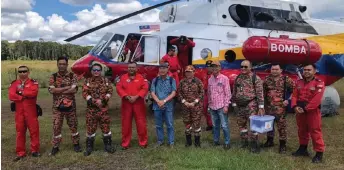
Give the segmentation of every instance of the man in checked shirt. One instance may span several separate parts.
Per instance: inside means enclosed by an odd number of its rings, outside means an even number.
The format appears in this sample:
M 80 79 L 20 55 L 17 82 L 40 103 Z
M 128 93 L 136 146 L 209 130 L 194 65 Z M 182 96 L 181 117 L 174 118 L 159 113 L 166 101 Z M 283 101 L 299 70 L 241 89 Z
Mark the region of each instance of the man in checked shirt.
M 230 103 L 231 93 L 230 88 L 229 81 L 228 77 L 220 73 L 221 65 L 219 61 L 213 61 L 211 65 L 213 69 L 212 74 L 208 81 L 208 98 L 210 111 L 212 118 L 213 130 L 214 146 L 220 145 L 219 139 L 220 133 L 220 124 L 222 128 L 224 136 L 224 149 L 226 150 L 230 149 L 230 135 L 228 121 L 228 107 Z

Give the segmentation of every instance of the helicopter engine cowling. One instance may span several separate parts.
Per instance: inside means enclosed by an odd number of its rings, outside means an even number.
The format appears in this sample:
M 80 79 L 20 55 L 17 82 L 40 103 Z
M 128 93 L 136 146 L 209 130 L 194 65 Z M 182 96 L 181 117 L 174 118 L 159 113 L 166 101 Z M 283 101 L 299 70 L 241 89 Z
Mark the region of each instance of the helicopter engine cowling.
M 242 52 L 245 58 L 253 62 L 266 62 L 270 63 L 291 64 L 306 64 L 304 63 L 312 64 L 318 61 L 322 55 L 322 51 L 320 46 L 316 42 L 308 40 L 300 39 L 302 40 L 294 39 L 289 39 L 289 37 L 285 35 L 282 35 L 278 38 L 274 37 L 258 36 L 253 36 L 247 39 L 243 44 Z

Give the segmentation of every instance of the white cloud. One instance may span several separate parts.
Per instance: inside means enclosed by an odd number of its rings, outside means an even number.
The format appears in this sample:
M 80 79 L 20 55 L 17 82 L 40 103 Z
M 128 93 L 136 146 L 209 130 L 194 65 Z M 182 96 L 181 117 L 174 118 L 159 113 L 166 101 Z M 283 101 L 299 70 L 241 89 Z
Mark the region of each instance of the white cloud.
M 111 3 L 115 2 L 118 3 L 125 2 L 123 3 L 127 2 L 130 2 L 134 0 L 60 0 L 60 2 L 71 5 L 89 5 L 93 3 Z
M 126 13 L 136 9 L 142 8 L 148 4 L 144 4 L 144 5 L 137 1 L 126 3 L 115 3 L 117 4 L 121 4 L 121 7 L 131 9 L 127 11 L 123 10 L 115 13 L 109 11 L 114 5 L 109 3 L 109 7 L 103 8 L 100 4 L 95 4 L 92 9 L 86 9 L 79 11 L 74 14 L 77 19 L 72 21 L 67 21 L 61 16 L 57 14 L 53 14 L 45 18 L 44 18 L 37 13 L 31 11 L 21 14 L 7 13 L 3 14 L 1 34 L 2 38 L 10 41 L 14 41 L 20 39 L 37 40 L 41 37 L 47 41 L 54 41 L 61 42 L 65 39 L 81 32 L 99 25 L 119 17 Z M 159 15 L 159 10 L 155 9 L 133 17 L 99 30 L 95 32 L 80 38 L 72 42 L 74 44 L 94 44 L 107 32 L 111 31 L 112 28 L 125 24 L 140 22 L 151 22 L 158 21 Z
M 2 0 L 1 3 L 1 8 L 2 12 L 15 12 L 20 13 L 24 12 L 29 11 L 32 9 L 32 5 L 34 5 L 34 0 Z
M 143 6 L 140 2 L 136 1 L 131 1 L 133 2 L 125 3 L 115 3 L 107 4 L 106 7 L 107 12 L 117 14 L 124 14 L 132 12 L 139 10 L 143 8 Z

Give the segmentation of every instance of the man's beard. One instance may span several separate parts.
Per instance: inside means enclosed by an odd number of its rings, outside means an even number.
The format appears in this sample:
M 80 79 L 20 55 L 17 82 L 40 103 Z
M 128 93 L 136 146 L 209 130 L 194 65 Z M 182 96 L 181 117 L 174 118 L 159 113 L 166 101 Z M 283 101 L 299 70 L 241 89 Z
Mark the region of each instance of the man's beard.
M 136 72 L 129 72 L 129 75 L 132 76 L 136 75 Z

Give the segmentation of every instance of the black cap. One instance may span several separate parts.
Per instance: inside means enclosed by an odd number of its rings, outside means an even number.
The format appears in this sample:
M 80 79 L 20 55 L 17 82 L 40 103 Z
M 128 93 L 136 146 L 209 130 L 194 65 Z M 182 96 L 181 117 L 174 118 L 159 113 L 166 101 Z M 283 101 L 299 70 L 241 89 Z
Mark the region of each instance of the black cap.
M 212 60 L 208 60 L 207 62 L 206 60 L 206 65 L 207 67 L 211 67 L 213 61 Z
M 159 67 L 165 67 L 165 68 L 169 67 L 169 63 L 168 62 L 164 62 L 160 64 Z

